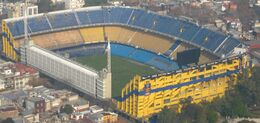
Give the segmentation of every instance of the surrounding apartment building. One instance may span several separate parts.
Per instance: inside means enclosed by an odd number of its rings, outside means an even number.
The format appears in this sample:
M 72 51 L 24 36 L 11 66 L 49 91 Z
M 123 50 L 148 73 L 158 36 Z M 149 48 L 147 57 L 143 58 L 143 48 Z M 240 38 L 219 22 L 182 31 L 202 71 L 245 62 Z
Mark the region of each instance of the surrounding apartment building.
M 72 9 L 81 8 L 85 5 L 85 1 L 83 0 L 67 0 L 63 1 L 65 2 L 65 9 Z
M 19 63 L 15 63 L 7 62 L 0 65 L 0 90 L 6 90 L 21 89 L 29 86 L 29 81 L 31 81 L 35 79 L 39 78 L 39 72 L 32 68 Z
M 25 12 L 24 9 L 25 11 L 25 3 L 21 2 L 18 2 L 14 3 L 6 3 L 4 8 L 3 9 L 7 14 L 9 19 L 10 18 L 20 17 L 24 16 Z M 28 4 L 27 7 L 27 15 L 33 15 L 38 14 L 38 6 L 33 4 Z

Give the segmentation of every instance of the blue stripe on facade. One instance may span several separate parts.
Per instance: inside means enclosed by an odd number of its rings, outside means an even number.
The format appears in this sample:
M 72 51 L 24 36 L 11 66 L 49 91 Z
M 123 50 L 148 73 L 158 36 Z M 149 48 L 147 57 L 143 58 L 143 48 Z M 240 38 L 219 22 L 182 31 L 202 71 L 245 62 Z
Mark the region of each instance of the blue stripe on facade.
M 10 36 L 9 38 L 8 35 L 4 32 L 1 34 L 8 39 L 7 40 L 13 49 L 17 54 L 20 54 L 20 52 L 19 52 L 14 48 L 13 44 L 10 40 Z
M 172 85 L 164 87 L 151 90 L 150 93 L 154 93 L 158 92 L 172 89 L 177 88 L 184 87 L 182 86 L 187 86 L 193 84 L 195 84 L 201 82 L 208 81 L 216 79 L 220 77 L 228 76 L 232 74 L 238 73 L 240 69 L 236 69 L 238 70 L 230 71 L 229 71 L 225 73 L 217 75 L 211 76 L 206 78 L 202 78 L 197 80 L 193 80 L 188 82 L 175 85 Z M 134 94 L 140 96 L 142 96 L 146 94 L 146 93 L 147 92 L 143 91 L 138 92 L 138 90 L 133 90 L 122 98 L 120 97 L 114 98 L 118 101 L 121 102 L 125 100 L 129 97 L 133 95 Z

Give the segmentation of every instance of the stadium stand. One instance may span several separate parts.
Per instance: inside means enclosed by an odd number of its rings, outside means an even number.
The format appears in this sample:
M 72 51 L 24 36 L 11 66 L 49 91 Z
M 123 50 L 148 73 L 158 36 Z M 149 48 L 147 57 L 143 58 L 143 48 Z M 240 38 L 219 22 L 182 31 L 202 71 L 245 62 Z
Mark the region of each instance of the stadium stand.
M 47 20 L 45 16 L 38 16 L 34 18 L 29 18 L 28 21 L 29 28 L 31 32 L 40 32 L 46 30 L 51 30 L 51 29 L 50 25 L 49 25 Z
M 104 41 L 104 33 L 103 29 L 104 31 L 103 27 L 91 27 L 93 28 L 88 28 L 80 29 L 80 33 L 82 36 L 85 42 L 93 42 Z
M 114 26 L 107 26 L 106 25 L 105 30 L 108 40 L 113 41 L 119 41 L 119 38 L 121 33 L 123 29 L 122 28 L 124 27 Z
M 90 21 L 93 25 L 94 24 L 104 23 L 104 13 L 102 9 L 98 10 L 92 11 L 88 11 L 88 15 L 90 19 Z
M 11 33 L 12 33 L 13 36 L 20 35 L 24 35 L 24 24 L 23 20 L 18 20 L 20 21 L 14 21 L 16 22 L 11 21 L 11 22 L 7 24 L 9 28 Z
M 218 57 L 215 57 L 204 51 L 201 51 L 201 54 L 199 60 L 199 64 L 203 64 L 211 62 L 218 59 L 216 58 Z
M 96 54 L 101 54 L 105 52 L 106 45 L 104 42 L 106 35 L 111 42 L 111 54 L 139 62 L 164 71 L 159 74 L 147 76 L 141 76 L 137 75 L 122 89 L 120 97 L 116 98 L 117 108 L 126 113 L 131 117 L 140 118 L 147 118 L 160 111 L 164 107 L 180 105 L 184 98 L 192 97 L 194 103 L 204 102 L 205 100 L 210 102 L 216 97 L 222 97 L 227 89 L 231 89 L 236 82 L 240 73 L 249 68 L 249 77 L 253 66 L 251 59 L 246 55 L 239 55 L 232 52 L 236 47 L 244 47 L 245 45 L 238 40 L 230 36 L 220 33 L 181 19 L 167 16 L 163 16 L 153 12 L 142 9 L 129 7 L 101 6 L 97 7 L 91 7 L 72 10 L 67 10 L 30 16 L 28 18 L 28 32 L 34 43 L 42 47 L 52 49 L 57 49 L 58 52 L 63 50 L 69 53 L 70 57 L 75 57 Z M 19 62 L 20 55 L 27 58 L 20 58 L 23 60 L 32 59 L 37 60 L 37 66 L 43 66 L 41 69 L 53 69 L 53 67 L 47 67 L 42 65 L 48 62 L 41 63 L 55 57 L 55 55 L 45 57 L 47 50 L 34 47 L 29 50 L 38 54 L 34 57 L 30 57 L 22 52 L 20 54 L 20 44 L 24 35 L 23 31 L 23 18 L 15 18 L 11 19 L 6 19 L 2 21 L 3 52 L 5 56 Z M 201 56 L 199 60 L 199 64 L 191 67 L 187 66 L 181 70 L 174 60 L 178 52 L 194 48 L 201 48 Z M 38 55 L 43 55 L 42 60 L 37 59 Z M 84 85 L 90 89 L 95 90 L 94 93 L 99 91 Z M 211 63 L 207 63 L 215 59 L 219 59 Z M 58 72 L 53 75 L 57 75 L 63 72 Z M 94 79 L 94 83 L 99 81 Z M 230 80 L 234 80 L 234 82 L 230 83 Z M 192 57 L 182 57 L 185 58 L 194 58 Z M 57 60 L 55 64 L 60 62 Z M 104 85 L 104 87 L 111 87 Z
M 74 13 L 70 12 L 65 12 L 65 13 L 49 14 L 47 15 L 48 19 L 51 24 L 53 28 L 64 28 L 68 27 L 77 26 L 78 24 L 76 19 Z
M 134 35 L 135 35 L 136 31 L 133 29 L 129 29 L 122 27 L 121 27 L 119 32 L 121 33 L 118 33 L 118 39 L 114 39 L 112 40 L 119 41 L 125 43 L 131 43 L 131 40 Z
M 153 66 L 161 70 L 168 71 L 170 71 L 178 69 L 178 67 L 177 63 L 172 60 L 171 60 L 168 58 L 157 54 L 150 51 L 144 50 L 146 49 L 134 48 L 134 47 L 123 44 L 112 43 L 111 46 L 111 51 L 112 55 L 114 55 L 126 58 L 143 63 L 149 65 Z
M 120 31 L 119 38 L 118 36 L 119 41 L 129 41 L 130 36 L 136 35 L 136 29 L 142 30 L 145 32 L 152 32 L 153 34 L 157 34 L 165 36 L 169 38 L 176 38 L 181 40 L 186 43 L 190 44 L 205 50 L 209 52 L 213 53 L 219 57 L 223 56 L 228 56 L 233 49 L 238 46 L 243 45 L 241 42 L 229 36 L 225 36 L 224 34 L 207 29 L 191 22 L 167 16 L 162 16 L 150 11 L 145 10 L 136 8 L 126 7 L 98 6 L 100 7 L 92 7 L 84 8 L 73 10 L 67 10 L 55 12 L 51 12 L 46 14 L 41 14 L 33 16 L 28 17 L 28 22 L 29 32 L 32 37 L 38 34 L 49 33 L 54 31 L 58 31 L 78 28 L 82 28 L 92 26 L 98 26 L 109 25 L 132 28 L 128 30 Z M 3 21 L 3 25 L 7 25 L 7 28 L 2 31 L 7 34 L 3 38 L 7 39 L 10 38 L 9 34 L 15 38 L 11 40 L 15 40 L 23 36 L 23 18 L 19 18 L 17 19 L 7 19 Z M 104 36 L 102 36 L 102 29 L 98 28 L 95 30 L 96 34 L 92 34 L 95 32 L 85 29 L 80 31 L 85 42 L 95 41 L 103 41 Z M 167 50 L 163 49 L 156 49 L 155 52 L 159 52 L 164 53 L 169 49 L 171 45 L 168 45 Z M 13 51 L 9 50 L 4 50 L 10 54 L 6 56 L 17 56 L 15 55 L 11 55 Z M 15 41 L 6 41 L 7 45 L 14 45 L 10 43 Z M 138 42 L 140 45 L 145 48 L 147 47 Z M 116 38 L 114 35 L 109 38 Z M 119 31 L 115 29 L 114 33 Z M 139 38 L 138 33 L 136 38 Z M 152 49 L 148 47 L 150 51 Z
M 197 44 L 213 51 L 225 40 L 226 36 L 220 34 L 216 32 L 211 31 L 207 29 L 201 29 L 195 37 L 193 41 L 191 41 Z
M 77 11 L 77 15 L 79 19 L 79 21 L 80 21 L 82 25 L 86 25 L 91 24 L 91 22 L 87 11 L 79 11 L 78 13 Z
M 75 45 L 84 43 L 82 38 L 79 32 L 79 30 L 67 30 L 69 31 L 65 31 L 50 33 L 43 35 L 37 35 L 32 37 L 32 39 L 34 42 L 34 44 L 38 45 L 44 48 L 49 48 L 51 49 L 56 48 L 60 48 L 72 45 Z M 21 39 L 17 41 L 20 42 L 25 39 Z
M 173 52 L 178 48 L 181 43 L 181 41 L 180 40 L 176 40 L 175 43 L 173 43 L 171 47 L 164 53 L 164 55 L 169 56 L 173 53 L 171 52 Z
M 142 31 L 137 31 L 135 35 L 132 37 L 131 42 L 132 43 L 136 45 L 152 51 L 163 54 L 165 52 L 168 50 L 174 41 L 173 41 L 169 38 L 163 38 L 163 37 L 158 35 L 154 35 L 150 33 L 140 32 Z M 160 46 L 157 45 L 160 44 Z
M 111 51 L 112 55 L 123 57 L 128 59 L 152 66 L 158 69 L 165 71 L 170 71 L 178 69 L 178 67 L 176 63 L 172 60 L 168 58 L 161 55 L 157 55 L 157 54 L 147 50 L 124 44 L 116 43 L 112 42 L 114 43 L 111 43 Z M 71 47 L 58 48 L 53 50 L 53 51 L 63 55 L 68 54 L 70 58 L 86 56 L 97 55 L 104 54 L 106 46 L 106 42 L 98 42 L 100 43 L 83 44 L 79 45 L 75 45 Z
M 231 52 L 233 48 L 234 49 L 236 47 L 241 46 L 241 44 L 237 39 L 231 38 L 229 38 L 225 40 L 222 45 L 219 46 L 219 49 L 215 49 L 217 50 L 216 53 L 219 54 L 227 54 Z
M 79 57 L 95 55 L 101 55 L 105 53 L 106 44 L 104 43 L 95 43 L 91 44 L 86 44 L 88 45 L 83 44 L 74 46 L 61 48 L 55 49 L 53 51 L 60 54 L 64 55 L 68 53 L 70 58 Z
M 170 38 L 166 38 L 158 35 L 154 35 L 151 33 L 135 30 L 123 27 L 107 26 L 109 27 L 105 27 L 106 34 L 111 41 L 117 41 L 122 43 L 131 44 L 142 47 L 142 48 L 147 49 L 151 51 L 159 53 L 163 53 L 170 48 L 171 45 L 173 41 L 170 40 Z M 158 47 L 158 42 L 160 42 L 160 47 Z

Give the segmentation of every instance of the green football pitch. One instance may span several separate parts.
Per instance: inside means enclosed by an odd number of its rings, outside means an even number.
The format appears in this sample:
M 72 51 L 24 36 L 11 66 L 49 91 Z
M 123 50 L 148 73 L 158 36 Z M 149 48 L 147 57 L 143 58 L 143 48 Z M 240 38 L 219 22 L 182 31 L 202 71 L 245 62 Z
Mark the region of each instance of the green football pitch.
M 113 97 L 122 95 L 121 94 L 121 90 L 127 82 L 128 83 L 136 74 L 141 75 L 150 75 L 154 74 L 159 73 L 159 70 L 154 69 L 149 66 L 127 59 L 115 56 L 112 56 L 111 62 L 112 61 L 111 65 L 112 69 L 112 95 Z M 106 56 L 104 55 L 99 55 L 97 56 L 93 56 L 79 57 L 75 59 L 78 62 L 84 65 L 94 68 L 99 71 L 106 67 L 107 62 L 106 60 Z

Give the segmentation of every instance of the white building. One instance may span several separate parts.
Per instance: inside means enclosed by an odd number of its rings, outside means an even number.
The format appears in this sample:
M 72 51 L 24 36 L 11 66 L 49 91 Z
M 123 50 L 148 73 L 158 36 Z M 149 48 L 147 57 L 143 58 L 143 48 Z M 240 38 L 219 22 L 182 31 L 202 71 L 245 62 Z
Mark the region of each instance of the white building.
M 8 63 L 0 64 L 0 87 L 1 85 L 0 90 L 4 90 L 21 89 L 29 86 L 29 81 L 35 79 L 39 77 L 39 73 L 36 70 L 26 66 L 22 64 L 17 63 L 15 64 L 10 62 L 6 62 Z
M 16 3 L 10 3 L 6 4 L 6 7 L 4 8 L 7 12 L 8 18 L 11 18 L 20 17 L 24 16 L 24 11 L 25 3 L 18 2 Z M 38 6 L 36 5 L 30 4 L 28 5 L 27 6 L 27 15 L 33 15 L 38 14 Z
M 72 9 L 81 8 L 85 5 L 85 1 L 83 0 L 67 0 L 63 1 L 65 2 L 65 9 Z
M 259 6 L 260 6 L 260 0 L 257 0 L 257 1 L 256 5 Z
M 65 3 L 64 2 L 64 0 L 51 0 L 53 4 Z
M 3 0 L 0 0 L 0 15 L 2 15 L 3 14 L 4 2 Z

